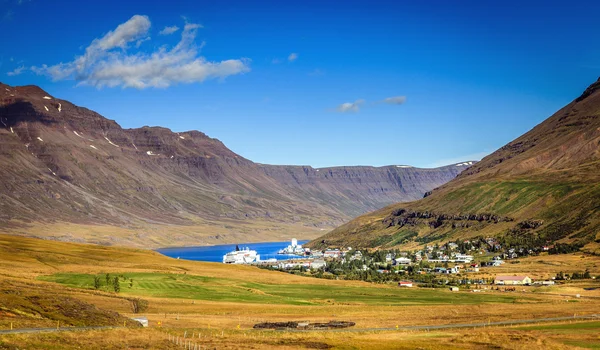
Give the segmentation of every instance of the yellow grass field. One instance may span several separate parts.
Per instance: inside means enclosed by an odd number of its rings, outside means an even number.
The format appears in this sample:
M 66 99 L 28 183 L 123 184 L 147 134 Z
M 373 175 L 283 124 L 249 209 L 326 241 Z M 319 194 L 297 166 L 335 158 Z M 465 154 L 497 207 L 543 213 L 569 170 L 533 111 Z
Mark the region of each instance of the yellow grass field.
M 38 327 L 54 327 L 60 318 L 62 327 L 107 324 L 118 326 L 132 316 L 131 298 L 141 298 L 148 301 L 148 308 L 141 314 L 149 318 L 150 328 L 138 329 L 131 321 L 125 328 L 61 333 L 0 335 L 0 349 L 32 348 L 77 349 L 133 348 L 144 349 L 182 348 L 168 341 L 171 336 L 185 337 L 206 349 L 262 349 L 266 348 L 287 349 L 305 348 L 374 349 L 424 348 L 429 349 L 533 348 L 564 349 L 600 346 L 600 322 L 561 322 L 553 328 L 546 324 L 507 327 L 469 328 L 423 331 L 375 331 L 371 329 L 423 325 L 459 324 L 581 315 L 600 314 L 600 295 L 598 282 L 572 283 L 550 287 L 523 287 L 514 292 L 490 291 L 475 293 L 464 291 L 453 293 L 445 289 L 401 289 L 391 285 L 379 285 L 362 282 L 315 279 L 249 267 L 178 260 L 165 257 L 152 251 L 60 242 L 0 235 L 0 293 L 6 297 L 0 298 L 0 329 Z M 545 277 L 561 271 L 570 272 L 588 268 L 595 274 L 599 273 L 600 258 L 592 256 L 561 255 L 521 259 L 519 264 L 506 264 L 493 271 Z M 301 320 L 315 322 L 336 320 L 356 322 L 351 332 L 335 331 L 291 332 L 253 330 L 252 326 L 258 322 L 295 321 Z M 88 284 L 94 275 L 102 276 L 107 273 L 134 278 L 132 289 L 124 283 L 119 293 L 91 288 Z M 159 293 L 149 290 L 147 286 L 162 288 Z

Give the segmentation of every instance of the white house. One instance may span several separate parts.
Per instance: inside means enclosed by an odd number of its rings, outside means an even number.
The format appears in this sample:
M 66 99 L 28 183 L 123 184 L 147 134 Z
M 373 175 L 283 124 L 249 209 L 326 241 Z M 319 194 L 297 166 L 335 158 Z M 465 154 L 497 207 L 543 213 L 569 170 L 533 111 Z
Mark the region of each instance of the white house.
M 340 250 L 336 249 L 333 250 L 329 249 L 323 253 L 324 258 L 332 258 L 336 259 L 341 257 L 342 253 Z
M 394 260 L 394 264 L 397 265 L 407 265 L 411 264 L 411 259 L 403 257 L 399 257 Z
M 494 284 L 498 285 L 528 285 L 532 284 L 532 279 L 527 276 L 504 276 L 498 275 L 500 276 L 496 276 Z
M 310 268 L 313 269 L 320 269 L 325 267 L 326 266 L 326 262 L 323 260 L 314 260 L 310 262 Z

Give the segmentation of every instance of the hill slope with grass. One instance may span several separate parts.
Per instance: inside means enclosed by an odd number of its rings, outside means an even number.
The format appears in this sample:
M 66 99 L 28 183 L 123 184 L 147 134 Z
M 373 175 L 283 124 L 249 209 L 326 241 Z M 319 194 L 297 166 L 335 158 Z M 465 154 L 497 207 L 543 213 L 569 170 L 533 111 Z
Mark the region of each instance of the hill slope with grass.
M 310 238 L 318 236 L 321 229 L 332 228 L 354 216 L 400 201 L 416 200 L 428 191 L 449 181 L 466 168 L 466 164 L 430 169 L 422 169 L 406 166 L 313 168 L 309 166 L 293 166 L 257 164 L 231 151 L 221 142 L 198 131 L 175 132 L 161 127 L 145 127 L 134 129 L 122 129 L 117 123 L 89 110 L 53 96 L 36 86 L 13 87 L 0 83 L 0 231 L 61 240 L 147 247 L 174 245 L 280 240 L 298 236 Z
M 527 292 L 503 292 L 490 289 L 475 293 L 464 290 L 452 292 L 445 288 L 399 288 L 392 284 L 380 284 L 346 280 L 320 279 L 246 266 L 188 261 L 170 258 L 148 250 L 51 241 L 0 234 L 0 331 L 36 327 L 111 326 L 111 329 L 53 333 L 1 334 L 0 349 L 59 349 L 182 349 L 172 343 L 173 336 L 190 339 L 206 348 L 278 348 L 282 349 L 331 348 L 346 348 L 350 345 L 367 349 L 397 349 L 400 343 L 412 349 L 430 341 L 433 331 L 406 332 L 394 328 L 420 325 L 467 324 L 592 314 L 600 304 L 597 281 L 571 282 L 565 285 L 529 287 Z M 596 276 L 599 272 L 599 257 L 579 254 L 549 256 L 544 261 L 537 257 L 523 258 L 520 264 L 507 264 L 471 277 L 482 278 L 491 273 L 526 274 L 544 280 L 560 271 L 577 271 L 588 269 Z M 265 322 L 295 322 L 303 320 L 311 322 L 348 321 L 357 323 L 349 332 L 276 332 L 253 329 L 254 324 Z M 440 350 L 465 344 L 464 348 L 481 348 L 483 344 L 496 344 L 500 335 L 481 342 L 481 336 L 474 336 L 471 326 L 462 333 L 435 335 Z M 597 343 L 597 324 L 578 327 L 576 339 Z M 149 328 L 142 328 L 128 318 L 138 316 L 148 317 Z M 120 288 L 117 292 L 108 282 L 118 277 Z M 534 337 L 525 345 L 535 348 L 540 339 Z M 374 329 L 390 329 L 385 333 Z M 567 296 L 581 294 L 581 298 Z M 581 336 L 587 330 L 590 336 Z
M 413 202 L 393 205 L 359 217 L 337 228 L 311 243 L 311 245 L 378 247 L 407 246 L 412 247 L 431 242 L 441 242 L 472 237 L 501 237 L 502 241 L 513 246 L 541 246 L 562 243 L 567 250 L 581 248 L 598 251 L 600 244 L 600 79 L 585 90 L 583 94 L 530 131 L 496 151 L 463 172 L 455 179 L 431 192 L 426 198 Z

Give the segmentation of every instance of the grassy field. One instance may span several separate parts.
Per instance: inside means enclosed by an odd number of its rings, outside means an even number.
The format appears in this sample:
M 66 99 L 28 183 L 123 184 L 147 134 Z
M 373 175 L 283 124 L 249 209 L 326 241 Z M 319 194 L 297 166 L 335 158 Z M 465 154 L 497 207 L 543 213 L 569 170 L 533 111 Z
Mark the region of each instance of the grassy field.
M 516 296 L 503 294 L 479 294 L 453 293 L 445 290 L 423 289 L 402 289 L 389 285 L 366 288 L 366 286 L 328 285 L 319 285 L 320 280 L 314 279 L 307 280 L 305 284 L 282 284 L 252 283 L 239 280 L 180 274 L 144 273 L 116 274 L 124 276 L 121 289 L 121 294 L 136 296 L 170 298 L 183 298 L 197 300 L 292 305 L 321 305 L 325 303 L 342 303 L 358 305 L 385 305 L 389 306 L 404 305 L 470 304 L 497 303 L 515 303 L 519 302 Z M 60 273 L 47 276 L 41 276 L 39 280 L 54 282 L 77 288 L 93 289 L 94 274 L 70 274 Z M 134 280 L 131 288 L 128 283 L 129 278 Z M 97 277 L 104 278 L 102 273 Z
M 65 326 L 106 324 L 118 325 L 132 315 L 131 298 L 141 298 L 149 302 L 143 314 L 151 321 L 148 329 L 120 329 L 71 333 L 0 336 L 0 349 L 33 348 L 101 349 L 108 348 L 177 348 L 168 342 L 169 335 L 195 334 L 206 348 L 269 348 L 286 349 L 307 348 L 378 349 L 394 348 L 471 349 L 495 346 L 497 339 L 516 339 L 519 346 L 503 343 L 496 346 L 509 349 L 528 348 L 571 349 L 581 343 L 596 345 L 598 340 L 593 332 L 570 330 L 554 334 L 551 329 L 525 327 L 427 332 L 420 331 L 376 332 L 365 330 L 371 328 L 439 324 L 484 322 L 600 313 L 600 301 L 597 290 L 585 290 L 590 284 L 571 283 L 548 288 L 527 288 L 510 293 L 489 290 L 479 293 L 464 291 L 453 293 L 445 289 L 401 289 L 391 285 L 378 285 L 355 281 L 339 281 L 308 278 L 250 267 L 175 260 L 150 251 L 58 242 L 0 235 L 0 293 L 12 292 L 12 299 L 0 298 L 0 329 L 7 329 L 11 322 L 14 327 L 54 327 L 58 319 Z M 251 328 L 258 322 L 304 320 L 317 322 L 333 320 L 355 321 L 358 332 L 347 333 L 331 332 L 300 333 L 255 331 Z M 600 262 L 598 257 L 559 256 L 548 259 L 552 264 L 523 259 L 521 263 L 503 267 L 503 272 L 518 272 L 519 266 L 532 271 L 542 267 L 545 274 L 579 269 L 582 260 L 591 267 Z M 105 282 L 105 273 L 120 277 L 120 293 L 112 292 Z M 99 276 L 102 284 L 100 290 L 93 290 L 93 276 Z M 593 322 L 590 329 L 598 328 Z

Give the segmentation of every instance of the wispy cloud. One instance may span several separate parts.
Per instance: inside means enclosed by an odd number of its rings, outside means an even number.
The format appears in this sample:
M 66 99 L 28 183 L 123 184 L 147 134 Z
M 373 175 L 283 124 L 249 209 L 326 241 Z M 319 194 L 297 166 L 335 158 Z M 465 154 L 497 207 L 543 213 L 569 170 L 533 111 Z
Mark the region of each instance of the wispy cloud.
M 135 47 L 138 48 L 145 42 L 151 40 L 151 37 L 145 37 L 147 38 L 143 38 L 136 41 Z
M 16 76 L 22 74 L 23 72 L 26 68 L 25 66 L 21 66 L 9 72 L 7 72 L 8 77 L 9 76 Z
M 292 53 L 287 57 L 289 58 L 287 58 L 289 62 L 293 62 L 297 60 L 298 56 L 298 54 L 296 53 Z
M 174 25 L 175 26 L 165 26 L 164 29 L 159 32 L 160 35 L 169 35 L 173 34 L 179 30 L 180 29 L 178 26 Z
M 310 76 L 321 76 L 325 74 L 325 72 L 320 69 L 317 68 L 307 74 Z
M 272 59 L 271 63 L 276 64 L 278 64 L 282 62 L 281 59 L 277 58 L 273 58 L 275 59 Z
M 186 23 L 181 34 L 181 39 L 171 50 L 164 46 L 151 53 L 139 52 L 129 53 L 131 44 L 144 42 L 152 23 L 147 16 L 136 15 L 99 39 L 95 39 L 85 50 L 85 54 L 74 58 L 71 62 L 30 67 L 32 71 L 40 75 L 45 75 L 56 81 L 61 80 L 72 79 L 79 81 L 79 85 L 90 85 L 98 88 L 107 87 L 116 87 L 145 89 L 149 87 L 164 88 L 180 83 L 191 83 L 202 82 L 208 79 L 222 78 L 250 71 L 248 59 L 232 59 L 212 62 L 199 55 L 200 46 L 195 44 L 195 40 L 200 24 Z
M 400 105 L 405 103 L 406 101 L 406 96 L 396 96 L 394 97 L 388 97 L 381 101 L 383 103 L 396 105 Z
M 349 102 L 343 103 L 337 107 L 336 111 L 343 113 L 353 112 L 357 112 L 360 110 L 360 106 L 364 104 L 366 100 L 360 99 L 353 102 Z

